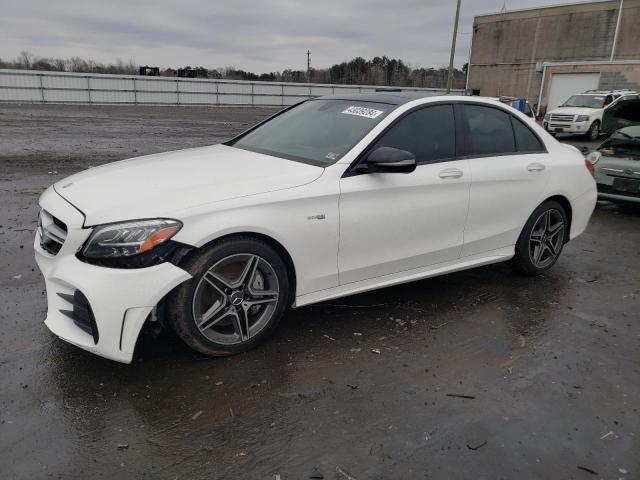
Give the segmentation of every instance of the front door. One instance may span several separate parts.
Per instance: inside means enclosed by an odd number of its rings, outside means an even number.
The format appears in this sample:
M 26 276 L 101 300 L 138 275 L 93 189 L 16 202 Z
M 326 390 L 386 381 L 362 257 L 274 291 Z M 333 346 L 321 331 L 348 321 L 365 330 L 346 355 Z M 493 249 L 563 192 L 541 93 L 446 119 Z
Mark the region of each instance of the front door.
M 439 104 L 421 108 L 405 115 L 398 120 L 369 148 L 369 152 L 381 147 L 392 147 L 412 152 L 418 163 L 416 170 L 410 173 L 366 173 L 343 177 L 340 182 L 340 244 L 338 258 L 340 284 L 345 284 L 456 260 L 460 254 L 463 243 L 463 234 L 468 207 L 470 179 L 468 160 L 457 159 L 454 110 L 451 104 Z

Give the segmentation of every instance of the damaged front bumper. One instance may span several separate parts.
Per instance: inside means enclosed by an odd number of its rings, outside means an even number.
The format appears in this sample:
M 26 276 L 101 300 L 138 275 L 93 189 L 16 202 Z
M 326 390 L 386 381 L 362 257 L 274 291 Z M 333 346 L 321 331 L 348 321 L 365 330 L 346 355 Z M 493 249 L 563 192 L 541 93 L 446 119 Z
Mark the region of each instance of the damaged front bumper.
M 173 288 L 191 277 L 189 273 L 170 263 L 164 263 L 146 268 L 122 269 L 91 265 L 80 260 L 75 256 L 91 233 L 91 228 L 83 228 L 84 216 L 50 187 L 40 198 L 40 206 L 56 220 L 58 228 L 53 232 L 56 239 L 61 228 L 67 236 L 53 250 L 47 242 L 47 233 L 39 227 L 34 243 L 36 261 L 45 279 L 48 308 L 45 323 L 52 332 L 65 341 L 98 355 L 121 362 L 130 363 L 141 327 L 158 302 Z

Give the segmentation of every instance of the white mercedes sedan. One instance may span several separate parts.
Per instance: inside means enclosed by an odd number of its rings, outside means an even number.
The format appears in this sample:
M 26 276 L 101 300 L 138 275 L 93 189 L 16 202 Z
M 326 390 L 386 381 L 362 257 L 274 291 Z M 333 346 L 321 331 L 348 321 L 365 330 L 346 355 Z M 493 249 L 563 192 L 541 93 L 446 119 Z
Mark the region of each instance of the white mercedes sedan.
M 48 308 L 45 324 L 56 336 L 96 354 L 125 363 L 131 362 L 139 332 L 145 321 L 159 319 L 169 324 L 190 347 L 207 355 L 227 355 L 250 350 L 272 333 L 286 309 L 451 272 L 509 260 L 517 271 L 537 276 L 555 264 L 566 242 L 584 232 L 597 200 L 591 166 L 575 148 L 560 144 L 526 116 L 499 102 L 475 97 L 449 96 L 419 98 L 403 92 L 329 96 L 310 100 L 288 108 L 224 144 L 145 156 L 92 168 L 60 181 L 41 194 L 38 231 L 34 243 L 36 259 L 46 281 Z

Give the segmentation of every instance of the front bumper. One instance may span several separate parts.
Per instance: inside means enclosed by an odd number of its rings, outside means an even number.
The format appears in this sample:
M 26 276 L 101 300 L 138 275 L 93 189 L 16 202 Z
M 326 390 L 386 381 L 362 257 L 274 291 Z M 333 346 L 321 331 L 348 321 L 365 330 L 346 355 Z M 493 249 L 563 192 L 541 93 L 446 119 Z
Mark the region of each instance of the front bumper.
M 575 122 L 567 123 L 569 122 L 548 121 L 544 121 L 543 125 L 546 130 L 552 133 L 586 133 L 590 126 L 588 121 L 582 122 Z
M 598 198 L 602 200 L 633 203 L 640 203 L 640 193 L 628 193 L 619 191 L 613 188 L 610 184 L 598 183 Z
M 640 198 L 631 196 L 620 195 L 616 194 L 604 193 L 599 193 L 598 198 L 602 200 L 606 200 L 614 202 L 636 203 L 640 204 Z
M 191 277 L 189 273 L 170 263 L 139 269 L 118 269 L 92 265 L 82 262 L 76 257 L 76 253 L 91 233 L 91 229 L 82 228 L 84 216 L 50 188 L 41 196 L 40 206 L 67 225 L 67 238 L 57 254 L 53 255 L 40 246 L 40 233 L 36 234 L 34 243 L 35 259 L 45 279 L 48 307 L 45 323 L 51 331 L 65 341 L 98 355 L 124 363 L 131 362 L 137 338 L 143 324 L 157 303 L 173 288 Z M 93 335 L 82 328 L 67 314 L 72 307 L 69 300 L 79 290 L 88 301 L 99 335 Z
M 623 202 L 640 203 L 640 167 L 636 165 L 637 161 L 631 161 L 621 157 L 607 157 L 603 156 L 594 166 L 598 192 L 598 199 L 605 200 Z M 625 182 L 621 185 L 615 182 Z

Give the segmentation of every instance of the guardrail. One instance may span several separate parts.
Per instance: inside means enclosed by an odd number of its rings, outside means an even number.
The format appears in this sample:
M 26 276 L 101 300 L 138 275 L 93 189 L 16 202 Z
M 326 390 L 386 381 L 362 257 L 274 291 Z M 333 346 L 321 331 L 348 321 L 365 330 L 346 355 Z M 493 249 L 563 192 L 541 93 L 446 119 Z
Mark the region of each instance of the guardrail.
M 371 92 L 384 87 L 365 85 L 345 85 L 225 80 L 119 75 L 0 69 L 0 102 L 25 103 L 129 104 L 174 105 L 234 105 L 257 106 L 284 106 L 296 103 L 304 99 L 325 95 L 353 92 Z M 444 94 L 444 89 L 401 87 L 403 91 L 415 91 L 424 92 L 425 96 Z

